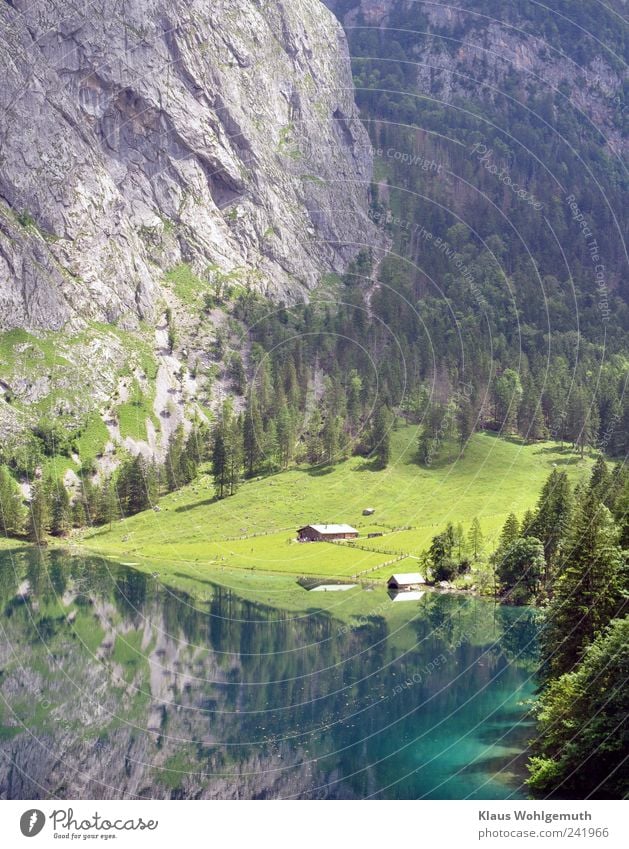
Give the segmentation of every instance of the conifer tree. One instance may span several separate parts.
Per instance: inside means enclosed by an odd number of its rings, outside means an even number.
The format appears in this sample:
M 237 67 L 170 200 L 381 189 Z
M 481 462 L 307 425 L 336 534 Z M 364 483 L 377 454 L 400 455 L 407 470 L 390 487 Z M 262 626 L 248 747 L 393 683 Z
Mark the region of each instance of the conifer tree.
M 221 499 L 225 497 L 228 480 L 228 470 L 227 451 L 224 430 L 220 423 L 216 429 L 214 438 L 212 456 L 212 471 L 214 478 L 214 485 L 217 498 Z
M 51 509 L 49 492 L 43 479 L 37 479 L 31 483 L 31 497 L 28 515 L 28 534 L 31 540 L 40 545 L 46 544 L 46 535 L 50 532 L 51 520 Z
M 323 425 L 323 420 L 318 407 L 313 410 L 308 423 L 308 430 L 306 440 L 306 449 L 308 462 L 313 465 L 321 462 L 323 455 L 322 433 Z
M 573 497 L 569 481 L 566 472 L 553 469 L 545 483 L 540 494 L 534 519 L 530 528 L 530 533 L 542 541 L 546 563 L 546 580 L 549 580 L 558 564 L 562 544 L 564 543 L 569 530 L 573 507 Z
M 607 503 L 612 493 L 612 476 L 609 471 L 606 461 L 602 455 L 597 458 L 592 470 L 589 486 L 590 492 L 595 493 L 599 500 L 611 509 L 612 505 Z
M 500 592 L 508 597 L 511 602 L 518 604 L 525 604 L 531 602 L 536 596 L 544 570 L 545 564 L 543 545 L 539 540 L 533 537 L 519 537 L 509 544 L 503 552 L 497 564 L 497 575 L 499 583 Z
M 0 533 L 7 535 L 17 535 L 22 532 L 24 521 L 24 512 L 21 494 L 18 486 L 12 477 L 8 469 L 3 464 L 0 468 Z
M 470 402 L 467 398 L 463 398 L 460 403 L 457 412 L 457 426 L 461 451 L 464 452 L 468 442 L 474 430 L 474 412 Z
M 618 544 L 618 533 L 609 510 L 591 493 L 587 493 L 577 508 L 565 552 L 565 561 L 563 569 L 554 582 L 552 603 L 550 607 L 543 642 L 545 668 L 550 675 L 557 676 L 570 671 L 581 658 L 587 646 L 602 629 L 626 607 L 626 574 L 622 551 Z
M 514 542 L 519 536 L 520 529 L 518 520 L 514 513 L 510 513 L 508 516 L 502 529 L 499 541 L 499 548 L 505 549 Z
M 483 537 L 481 525 L 478 517 L 475 517 L 472 522 L 468 535 L 468 544 L 474 560 L 478 560 L 482 551 L 483 545 Z
M 262 420 L 258 406 L 255 400 L 250 399 L 243 421 L 243 443 L 244 463 L 245 473 L 247 477 L 252 477 L 258 473 L 262 458 L 264 446 L 263 444 L 264 436 Z
M 391 455 L 391 431 L 393 424 L 393 416 L 387 405 L 381 405 L 375 413 L 371 434 L 372 454 L 375 458 L 378 469 L 383 469 L 387 467 L 389 463 Z
M 51 505 L 51 513 L 50 532 L 55 536 L 63 536 L 67 534 L 70 529 L 72 516 L 69 496 L 66 487 L 62 481 L 48 481 L 47 486 L 50 493 Z

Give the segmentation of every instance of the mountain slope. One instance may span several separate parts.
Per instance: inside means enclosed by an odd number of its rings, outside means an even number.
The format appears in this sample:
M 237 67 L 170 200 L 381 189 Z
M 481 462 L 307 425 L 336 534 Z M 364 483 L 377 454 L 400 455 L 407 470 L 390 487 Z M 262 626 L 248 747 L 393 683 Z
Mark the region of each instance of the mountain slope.
M 340 27 L 323 5 L 302 0 L 270 4 L 248 0 L 213 3 L 154 0 L 106 0 L 86 13 L 58 1 L 1 3 L 0 65 L 5 79 L 0 96 L 2 155 L 0 162 L 0 328 L 59 329 L 89 318 L 134 327 L 139 319 L 154 320 L 162 273 L 184 261 L 203 274 L 210 268 L 238 274 L 240 282 L 262 292 L 291 299 L 315 285 L 323 272 L 342 269 L 369 232 L 365 200 L 370 173 L 369 147 L 356 113 L 345 41 Z

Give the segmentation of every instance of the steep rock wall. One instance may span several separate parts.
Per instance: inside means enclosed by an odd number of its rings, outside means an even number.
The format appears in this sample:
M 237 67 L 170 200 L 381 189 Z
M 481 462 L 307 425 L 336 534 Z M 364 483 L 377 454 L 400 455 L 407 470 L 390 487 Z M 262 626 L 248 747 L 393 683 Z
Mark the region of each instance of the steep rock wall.
M 362 244 L 372 242 L 366 209 L 371 163 L 365 133 L 356 113 L 345 38 L 339 24 L 322 4 L 308 0 L 266 3 L 261 0 L 108 0 L 75 8 L 59 0 L 14 0 L 0 3 L 0 64 L 5 82 L 0 91 L 0 328 L 57 329 L 95 319 L 133 327 L 139 319 L 153 320 L 163 271 L 187 261 L 202 275 L 208 267 L 237 273 L 239 282 L 277 298 L 300 298 L 326 271 L 341 270 Z

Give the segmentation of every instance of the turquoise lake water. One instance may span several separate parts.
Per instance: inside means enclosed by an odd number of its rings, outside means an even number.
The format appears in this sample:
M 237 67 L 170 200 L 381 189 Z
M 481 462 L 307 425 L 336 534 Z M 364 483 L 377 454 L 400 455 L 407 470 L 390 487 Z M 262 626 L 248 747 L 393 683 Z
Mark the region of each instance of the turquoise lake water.
M 534 610 L 505 608 L 468 596 L 427 592 L 420 600 L 396 606 L 394 620 L 384 590 L 363 593 L 365 616 L 341 618 L 317 610 L 317 594 L 311 594 L 306 612 L 288 612 L 209 583 L 210 600 L 202 604 L 130 568 L 56 552 L 45 555 L 23 552 L 0 554 L 0 798 L 310 798 L 491 799 L 524 798 L 526 746 L 535 729 L 527 712 L 534 694 L 538 619 Z

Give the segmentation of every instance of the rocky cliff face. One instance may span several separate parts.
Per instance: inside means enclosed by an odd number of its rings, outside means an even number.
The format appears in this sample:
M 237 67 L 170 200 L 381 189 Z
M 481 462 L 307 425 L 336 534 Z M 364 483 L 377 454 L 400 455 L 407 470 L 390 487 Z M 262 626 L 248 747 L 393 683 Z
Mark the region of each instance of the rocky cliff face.
M 417 90 L 433 97 L 439 102 L 451 103 L 460 98 L 492 103 L 500 91 L 509 91 L 509 80 L 514 76 L 525 85 L 518 97 L 537 90 L 563 92 L 565 110 L 575 109 L 587 118 L 600 133 L 609 153 L 623 155 L 629 153 L 629 139 L 622 131 L 623 105 L 623 85 L 627 74 L 620 70 L 621 62 L 612 63 L 613 51 L 597 38 L 600 34 L 568 23 L 569 18 L 549 10 L 543 31 L 520 14 L 516 4 L 497 4 L 495 16 L 490 15 L 485 5 L 452 0 L 446 3 L 435 3 L 412 0 L 323 0 L 348 28 L 363 26 L 385 29 L 391 27 L 395 38 L 396 14 L 401 10 L 412 9 L 413 19 L 417 21 L 415 50 Z M 576 60 L 562 51 L 557 32 L 557 26 L 564 26 L 571 35 L 583 37 L 592 48 L 595 55 Z M 619 3 L 610 2 L 608 12 L 617 5 L 619 27 L 622 9 Z M 400 30 L 400 37 L 410 38 L 404 32 L 406 26 Z
M 0 91 L 0 328 L 59 329 L 93 319 L 133 327 L 139 319 L 154 319 L 163 271 L 185 261 L 202 275 L 208 268 L 237 274 L 240 283 L 276 297 L 296 297 L 314 285 L 325 271 L 340 270 L 370 236 L 366 199 L 370 173 L 369 147 L 356 112 L 345 39 L 339 24 L 318 0 L 267 3 L 262 0 L 111 0 L 75 9 L 60 0 L 14 0 L 0 4 L 0 62 L 4 81 Z

